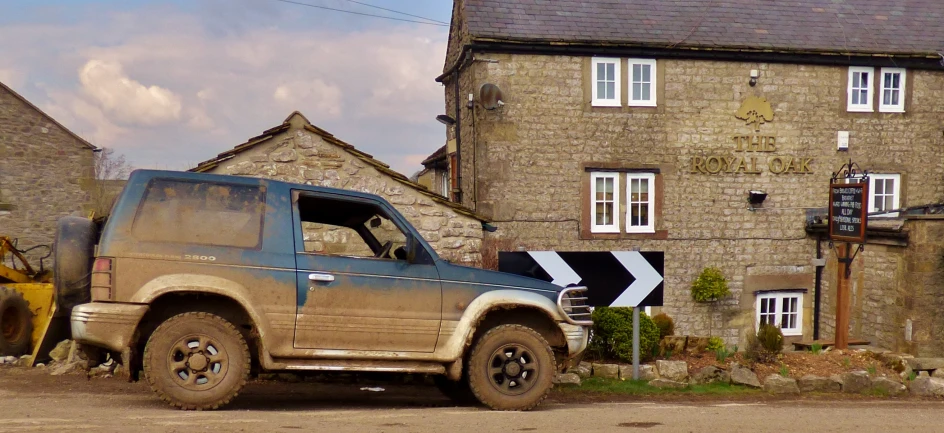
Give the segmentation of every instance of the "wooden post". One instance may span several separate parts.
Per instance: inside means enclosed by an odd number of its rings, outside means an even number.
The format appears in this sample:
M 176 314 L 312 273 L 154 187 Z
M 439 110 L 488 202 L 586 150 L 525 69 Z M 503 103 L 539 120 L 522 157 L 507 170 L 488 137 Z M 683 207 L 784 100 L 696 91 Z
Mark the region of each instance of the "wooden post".
M 835 349 L 846 349 L 848 346 L 848 339 L 850 320 L 849 314 L 850 298 L 849 278 L 847 276 L 847 271 L 850 266 L 849 260 L 850 244 L 846 243 L 842 243 L 837 246 L 838 265 L 837 292 L 836 314 L 835 345 Z

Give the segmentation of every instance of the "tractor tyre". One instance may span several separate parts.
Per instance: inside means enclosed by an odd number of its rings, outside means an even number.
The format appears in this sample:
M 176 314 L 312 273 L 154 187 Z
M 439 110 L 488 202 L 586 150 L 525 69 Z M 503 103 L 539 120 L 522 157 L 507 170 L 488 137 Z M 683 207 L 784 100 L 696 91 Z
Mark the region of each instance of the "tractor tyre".
M 29 352 L 33 328 L 32 321 L 32 314 L 22 294 L 7 287 L 0 286 L 0 356 L 19 356 Z
M 54 277 L 56 304 L 63 315 L 71 314 L 71 310 L 75 305 L 91 302 L 91 273 L 94 256 L 94 247 L 96 243 L 96 224 L 91 220 L 85 218 L 69 216 L 58 219 L 56 235 L 53 247 L 54 267 Z

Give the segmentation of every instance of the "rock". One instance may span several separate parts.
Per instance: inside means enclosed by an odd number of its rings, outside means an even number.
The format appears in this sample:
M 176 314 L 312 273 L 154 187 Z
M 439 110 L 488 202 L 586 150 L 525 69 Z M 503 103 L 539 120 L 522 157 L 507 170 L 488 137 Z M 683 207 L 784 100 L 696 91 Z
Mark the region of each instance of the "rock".
M 913 359 L 912 355 L 908 355 L 893 353 L 884 353 L 879 355 L 878 354 L 878 359 L 884 363 L 887 366 L 900 373 L 910 366 L 908 366 L 907 359 Z
M 659 378 L 658 374 L 657 374 L 653 365 L 639 365 L 639 380 L 650 381 Z M 632 365 L 620 365 L 619 370 L 620 378 L 623 380 L 633 380 L 633 370 Z
M 581 378 L 588 378 L 592 376 L 592 364 L 585 362 L 580 362 L 577 366 L 569 370 L 569 372 L 576 374 Z
M 55 376 L 69 374 L 87 373 L 87 363 L 81 362 L 72 362 L 70 363 L 63 363 L 55 367 L 50 373 L 51 375 Z
M 944 378 L 944 369 L 936 369 L 929 375 L 932 377 L 940 378 Z
M 685 388 L 689 385 L 686 383 L 662 378 L 658 378 L 653 380 L 648 383 L 651 386 L 659 388 L 663 388 L 680 389 Z
M 916 371 L 924 371 L 935 370 L 940 368 L 944 368 L 944 358 L 911 358 L 905 360 L 911 368 Z
M 697 337 L 689 336 L 687 339 L 685 349 L 686 352 L 694 354 L 700 353 L 706 351 L 710 340 L 709 337 Z
M 63 340 L 56 345 L 49 354 L 53 361 L 62 362 L 69 358 L 68 357 L 72 349 L 71 348 L 73 341 L 69 340 Z
M 778 374 L 774 374 L 767 377 L 764 382 L 763 389 L 768 392 L 774 394 L 799 394 L 800 390 L 797 384 L 797 381 L 791 378 L 785 377 Z
M 864 371 L 853 371 L 839 375 L 839 378 L 842 384 L 842 392 L 847 393 L 861 393 L 867 391 L 871 386 L 871 380 L 868 373 Z
M 920 371 L 919 373 L 918 371 L 917 377 L 930 377 L 930 375 L 928 371 Z
M 884 377 L 881 377 L 872 379 L 871 389 L 882 393 L 886 395 L 893 396 L 899 395 L 907 391 L 907 387 L 901 383 Z
M 660 343 L 660 347 L 661 353 L 665 354 L 669 352 L 676 353 L 682 353 L 685 349 L 687 337 L 683 336 L 666 336 Z
M 593 364 L 593 376 L 596 377 L 610 379 L 619 379 L 619 366 L 616 364 Z
M 91 346 L 87 346 L 74 342 L 71 346 L 67 362 L 78 362 L 85 363 L 89 369 L 98 365 L 99 355 L 99 349 Z
M 904 370 L 899 373 L 899 377 L 900 376 L 902 380 L 909 380 L 911 379 L 911 375 L 915 373 L 914 372 L 910 367 L 906 365 Z
M 731 380 L 730 374 L 724 370 L 711 365 L 703 368 L 693 375 L 691 382 L 699 384 L 722 383 L 729 383 Z
M 802 392 L 840 392 L 842 389 L 842 383 L 836 378 L 829 378 L 811 375 L 805 375 L 799 379 L 798 384 L 799 390 Z
M 731 383 L 735 384 L 748 386 L 756 388 L 761 388 L 761 385 L 755 373 L 749 369 L 736 363 L 731 363 L 730 373 Z
M 1 358 L 0 359 L 0 364 L 12 364 L 16 362 L 18 359 L 14 356 L 6 356 Z
M 660 377 L 666 379 L 678 382 L 683 382 L 688 380 L 688 367 L 686 362 L 682 361 L 674 361 L 658 360 L 656 363 L 656 369 Z
M 910 383 L 909 387 L 911 394 L 918 396 L 944 396 L 944 379 L 928 377 L 918 377 Z
M 577 374 L 573 373 L 566 373 L 562 374 L 557 374 L 552 382 L 556 384 L 567 385 L 575 385 L 579 386 L 581 383 L 581 378 Z

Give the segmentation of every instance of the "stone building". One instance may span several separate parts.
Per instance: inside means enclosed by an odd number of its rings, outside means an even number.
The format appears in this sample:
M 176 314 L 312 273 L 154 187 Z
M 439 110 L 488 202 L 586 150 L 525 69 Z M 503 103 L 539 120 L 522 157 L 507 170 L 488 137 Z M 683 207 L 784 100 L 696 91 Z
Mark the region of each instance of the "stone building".
M 301 113 L 295 112 L 282 123 L 214 158 L 199 164 L 190 171 L 262 177 L 283 181 L 328 187 L 341 188 L 380 195 L 386 199 L 413 224 L 441 257 L 456 263 L 475 266 L 481 263 L 481 246 L 484 219 L 462 206 L 452 202 L 405 177 L 371 156 L 336 138 L 330 133 L 311 124 Z M 357 245 L 349 241 L 354 234 L 332 227 L 314 225 L 305 227 L 307 247 L 314 252 L 356 254 L 365 252 L 352 250 Z
M 431 191 L 447 198 L 451 196 L 450 192 L 453 183 L 450 174 L 447 152 L 447 146 L 444 145 L 421 162 L 424 168 L 418 175 L 417 183 L 422 185 Z
M 97 148 L 69 130 L 4 84 L 0 82 L 0 235 L 17 239 L 19 249 L 25 249 L 41 245 L 52 245 L 55 233 L 56 222 L 60 217 L 74 214 L 83 215 L 87 211 L 93 176 L 93 153 Z M 35 264 L 48 251 L 40 248 L 32 251 L 28 256 Z M 52 260 L 46 260 L 45 265 L 50 265 Z
M 779 325 L 791 339 L 834 338 L 836 258 L 817 223 L 826 210 L 831 175 L 850 160 L 871 173 L 870 240 L 856 259 L 852 281 L 852 338 L 863 338 L 892 349 L 944 353 L 944 320 L 926 301 L 943 298 L 944 284 L 931 282 L 942 264 L 941 257 L 913 259 L 942 251 L 924 244 L 942 231 L 934 221 L 893 210 L 944 201 L 944 98 L 944 23 L 937 0 L 918 0 L 904 4 L 860 0 L 760 3 L 740 0 L 717 3 L 649 0 L 559 1 L 543 7 L 526 0 L 456 0 L 443 74 L 436 79 L 444 85 L 445 113 L 458 121 L 446 137 L 457 142 L 459 202 L 490 219 L 501 235 L 530 250 L 582 251 L 639 250 L 665 252 L 664 311 L 675 319 L 680 333 L 723 336 L 729 344 L 740 343 L 763 320 Z M 734 294 L 713 308 L 692 301 L 689 288 L 699 273 L 708 266 L 721 268 Z M 487 99 L 481 90 L 486 83 L 498 86 L 501 103 Z M 752 190 L 767 197 L 759 206 L 748 202 Z

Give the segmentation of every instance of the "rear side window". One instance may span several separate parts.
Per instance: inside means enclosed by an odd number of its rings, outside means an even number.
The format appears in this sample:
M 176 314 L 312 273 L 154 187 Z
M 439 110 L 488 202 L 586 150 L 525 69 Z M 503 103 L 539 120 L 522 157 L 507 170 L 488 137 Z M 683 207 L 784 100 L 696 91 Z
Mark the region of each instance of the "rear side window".
M 265 191 L 262 187 L 178 181 L 157 179 L 150 182 L 141 205 L 138 210 L 132 229 L 132 236 L 142 241 L 187 243 L 260 249 L 264 209 Z

